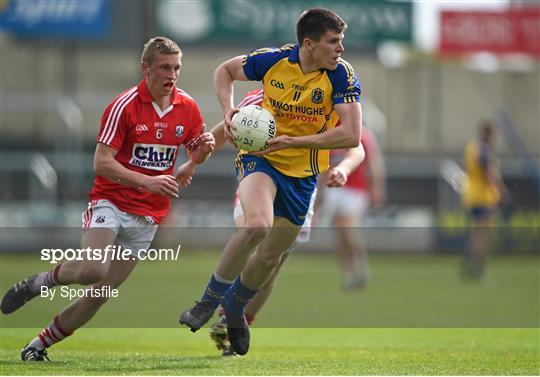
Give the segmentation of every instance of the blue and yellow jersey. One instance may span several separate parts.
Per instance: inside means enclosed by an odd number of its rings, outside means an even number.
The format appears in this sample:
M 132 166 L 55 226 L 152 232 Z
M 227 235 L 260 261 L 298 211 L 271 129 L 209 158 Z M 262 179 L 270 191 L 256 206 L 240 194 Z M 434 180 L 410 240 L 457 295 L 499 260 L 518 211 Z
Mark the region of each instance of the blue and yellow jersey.
M 490 161 L 493 157 L 488 147 L 480 143 L 476 140 L 472 140 L 467 145 L 465 149 L 464 158 L 467 176 L 462 189 L 462 199 L 465 206 L 470 208 L 481 207 L 486 207 L 491 208 L 496 206 L 500 200 L 500 193 L 497 187 L 493 183 L 488 180 L 487 171 Z
M 304 74 L 299 65 L 299 46 L 291 44 L 278 49 L 274 48 L 264 48 L 253 51 L 243 59 L 243 71 L 250 80 L 263 82 L 264 96 L 262 106 L 272 112 L 277 124 L 277 135 L 302 136 L 320 133 L 334 127 L 338 119 L 334 106 L 335 104 L 359 102 L 361 91 L 359 83 L 351 65 L 342 59 L 334 71 L 322 70 Z M 289 148 L 263 155 L 280 173 L 294 177 L 304 177 L 316 175 L 328 169 L 329 163 L 329 150 L 307 149 L 296 149 Z

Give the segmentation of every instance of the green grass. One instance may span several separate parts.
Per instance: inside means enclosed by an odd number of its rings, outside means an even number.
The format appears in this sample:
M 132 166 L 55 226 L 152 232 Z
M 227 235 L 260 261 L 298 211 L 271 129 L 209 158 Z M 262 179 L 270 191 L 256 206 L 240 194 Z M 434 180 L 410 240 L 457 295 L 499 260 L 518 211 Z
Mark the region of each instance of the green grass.
M 538 361 L 538 330 L 524 329 L 253 329 L 253 348 L 247 356 L 240 358 L 222 358 L 209 341 L 206 330 L 195 334 L 183 329 L 80 329 L 75 336 L 51 349 L 50 354 L 52 362 L 42 363 L 23 363 L 18 360 L 21 343 L 35 334 L 37 330 L 21 329 L 3 329 L 0 368 L 2 375 L 209 375 L 498 375 L 538 375 L 540 371 Z
M 36 298 L 13 315 L 0 317 L 0 366 L 2 375 L 120 375 L 423 375 L 540 375 L 539 284 L 539 264 L 536 256 L 492 258 L 485 278 L 477 283 L 459 279 L 459 259 L 445 256 L 372 256 L 373 281 L 367 290 L 351 293 L 341 292 L 337 266 L 332 255 L 295 255 L 288 260 L 269 302 L 259 316 L 252 334 L 252 347 L 247 357 L 223 359 L 209 340 L 207 328 L 194 334 L 177 326 L 178 313 L 198 299 L 217 260 L 216 252 L 185 252 L 178 262 L 142 262 L 120 290 L 120 297 L 111 300 L 86 327 L 50 350 L 51 363 L 25 364 L 19 361 L 20 348 L 66 304 L 66 300 Z M 36 255 L 0 255 L 0 289 L 3 293 L 13 282 L 33 273 L 51 268 Z

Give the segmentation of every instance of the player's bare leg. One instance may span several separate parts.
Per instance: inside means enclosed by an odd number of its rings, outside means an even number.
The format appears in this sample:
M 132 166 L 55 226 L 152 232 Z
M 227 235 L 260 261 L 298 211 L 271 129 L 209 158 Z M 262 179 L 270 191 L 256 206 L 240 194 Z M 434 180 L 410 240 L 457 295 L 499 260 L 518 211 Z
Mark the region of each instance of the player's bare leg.
M 244 309 L 245 317 L 248 326 L 251 326 L 257 315 L 266 303 L 273 290 L 274 283 L 281 268 L 290 254 L 288 250 L 282 256 L 279 265 L 274 270 L 270 278 L 267 282 L 248 303 Z M 221 307 L 220 312 L 220 320 L 211 327 L 210 335 L 213 341 L 215 342 L 217 349 L 222 351 L 223 356 L 233 356 L 237 354 L 232 349 L 228 337 L 225 313 Z
M 246 264 L 249 256 L 252 251 L 267 235 L 273 224 L 273 203 L 276 192 L 276 188 L 271 178 L 265 174 L 256 172 L 245 177 L 239 184 L 238 193 L 245 217 L 245 226 L 237 230 L 234 235 L 230 238 L 223 251 L 216 271 L 212 276 L 200 301 L 193 307 L 184 311 L 181 316 L 179 322 L 188 326 L 192 331 L 196 331 L 209 321 L 216 309 L 220 304 L 227 291 Z
M 334 220 L 335 228 L 338 237 L 338 247 L 337 252 L 343 279 L 343 289 L 347 290 L 363 288 L 367 283 L 369 279 L 369 264 L 367 250 L 365 246 L 356 234 L 355 219 L 350 216 L 341 215 L 337 215 Z
M 224 297 L 222 305 L 226 316 L 228 338 L 233 349 L 238 355 L 245 355 L 249 351 L 250 337 L 249 329 L 244 314 L 244 309 L 247 304 L 256 294 L 259 288 L 268 282 L 273 272 L 280 262 L 282 254 L 286 252 L 295 241 L 301 228 L 293 224 L 286 219 L 277 216 L 274 221 L 274 225 L 266 237 L 259 245 L 256 250 L 250 257 L 239 278 L 237 278 Z
M 62 285 L 77 284 L 87 285 L 96 283 L 103 280 L 108 270 L 109 265 L 101 260 L 89 261 L 70 261 L 63 263 L 59 271 L 58 278 Z M 104 228 L 93 228 L 84 232 L 81 241 L 81 249 L 87 249 L 85 248 L 105 250 L 109 246 L 115 243 L 116 234 L 112 230 Z
M 482 218 L 474 220 L 472 226 L 468 253 L 470 254 L 465 257 L 464 264 L 464 273 L 466 277 L 477 279 L 481 278 L 484 273 L 487 257 L 487 253 L 492 237 L 492 217 L 488 215 Z
M 301 227 L 293 224 L 287 219 L 280 217 L 275 217 L 274 225 L 266 237 L 251 256 L 241 274 L 241 280 L 244 285 L 251 289 L 259 289 L 270 279 L 274 270 L 280 263 L 281 257 L 290 247 L 296 239 L 300 231 Z
M 280 262 L 277 268 L 274 269 L 272 275 L 268 281 L 247 304 L 244 311 L 247 324 L 250 326 L 255 319 L 257 315 L 267 301 L 273 289 L 275 280 L 282 266 L 290 254 L 290 250 L 282 255 Z M 210 333 L 211 339 L 215 342 L 217 349 L 222 351 L 222 356 L 234 356 L 236 354 L 231 348 L 227 333 L 226 318 L 222 307 L 219 312 L 220 316 L 220 320 L 211 327 Z M 245 217 L 243 214 L 235 218 L 235 223 L 237 228 L 245 227 Z
M 67 332 L 71 332 L 81 327 L 89 321 L 101 307 L 104 304 L 108 301 L 108 297 L 81 297 L 63 310 L 59 315 L 59 322 Z M 110 262 L 109 269 L 104 279 L 97 283 L 91 286 L 99 290 L 102 287 L 109 287 L 112 289 L 119 287 L 129 276 L 137 264 L 138 260 L 114 260 Z
M 268 175 L 261 173 L 255 173 L 248 176 L 241 181 L 238 190 L 238 194 L 241 205 L 244 211 L 244 226 L 237 229 L 237 231 L 225 246 L 216 271 L 218 275 L 228 280 L 234 280 L 240 273 L 246 264 L 251 252 L 267 235 L 273 224 L 274 219 L 273 210 L 273 203 L 276 193 L 276 189 L 272 180 Z
M 21 352 L 21 356 L 25 361 L 39 359 L 40 355 L 46 355 L 45 349 L 61 341 L 88 322 L 108 300 L 108 297 L 93 297 L 89 295 L 78 299 L 60 312 L 47 327 L 42 330 L 39 335 L 32 340 Z M 109 267 L 107 272 L 102 281 L 92 285 L 93 288 L 98 289 L 102 287 L 109 287 L 113 289 L 118 287 L 126 280 L 137 264 L 137 260 L 113 260 L 108 263 Z
M 267 301 L 274 287 L 274 283 L 281 268 L 290 254 L 289 252 L 285 252 L 281 257 L 279 265 L 275 268 L 269 280 L 264 284 L 253 298 L 249 301 L 244 310 L 249 325 L 253 321 L 258 312 L 260 311 Z
M 71 260 L 56 265 L 50 271 L 38 273 L 27 278 L 15 284 L 4 296 L 2 300 L 1 309 L 4 314 L 12 313 L 24 305 L 24 304 L 40 294 L 42 285 L 51 288 L 58 285 L 80 284 L 87 285 L 101 281 L 104 277 L 109 266 L 100 260 Z M 85 231 L 81 240 L 81 249 L 87 248 L 105 250 L 107 246 L 114 244 L 116 236 L 112 230 L 103 228 L 96 228 Z M 86 257 L 83 253 L 82 258 Z

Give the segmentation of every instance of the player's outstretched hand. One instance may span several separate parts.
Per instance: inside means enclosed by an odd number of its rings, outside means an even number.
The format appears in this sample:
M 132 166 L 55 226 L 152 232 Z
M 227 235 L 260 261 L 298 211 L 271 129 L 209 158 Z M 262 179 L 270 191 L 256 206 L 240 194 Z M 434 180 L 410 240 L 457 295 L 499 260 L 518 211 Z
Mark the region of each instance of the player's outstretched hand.
M 268 140 L 268 147 L 264 150 L 252 152 L 248 153 L 254 155 L 259 156 L 276 151 L 287 148 L 291 148 L 293 144 L 293 137 L 285 135 L 282 135 Z
M 230 143 L 236 148 L 237 148 L 237 146 L 234 139 L 234 135 L 232 134 L 231 129 L 236 129 L 233 123 L 232 122 L 232 118 L 235 113 L 239 112 L 239 108 L 233 108 L 225 112 L 224 119 L 225 125 L 224 129 L 225 139 Z
M 178 169 L 175 175 L 176 180 L 180 185 L 180 186 L 184 188 L 190 185 L 197 166 L 190 158 L 189 160 L 182 164 Z
M 334 167 L 329 171 L 328 176 L 328 180 L 326 184 L 327 187 L 341 187 L 347 182 L 348 176 L 346 173 L 337 167 Z
M 178 183 L 175 177 L 171 175 L 161 175 L 157 176 L 148 176 L 145 184 L 143 188 L 153 193 L 169 197 L 170 198 L 177 198 L 179 197 L 178 193 L 179 187 Z

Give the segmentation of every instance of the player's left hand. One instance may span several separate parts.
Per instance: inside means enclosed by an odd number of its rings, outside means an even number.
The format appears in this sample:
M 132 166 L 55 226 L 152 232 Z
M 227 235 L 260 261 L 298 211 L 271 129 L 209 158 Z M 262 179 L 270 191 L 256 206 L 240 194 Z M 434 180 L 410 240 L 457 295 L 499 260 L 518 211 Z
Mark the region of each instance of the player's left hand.
M 282 135 L 268 140 L 268 146 L 266 149 L 259 151 L 249 152 L 249 154 L 259 156 L 273 152 L 283 149 L 290 148 L 293 146 L 293 137 L 286 135 Z
M 343 170 L 337 167 L 334 167 L 329 171 L 328 176 L 328 180 L 326 184 L 327 187 L 341 187 L 347 182 L 348 176 Z

